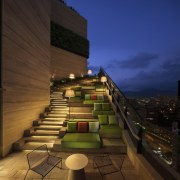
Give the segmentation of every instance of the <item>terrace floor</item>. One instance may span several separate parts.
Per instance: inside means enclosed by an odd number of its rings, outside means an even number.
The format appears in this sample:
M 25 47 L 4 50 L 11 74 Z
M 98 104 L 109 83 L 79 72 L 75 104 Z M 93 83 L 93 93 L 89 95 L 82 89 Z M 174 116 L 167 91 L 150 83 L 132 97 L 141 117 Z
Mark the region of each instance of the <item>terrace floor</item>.
M 0 159 L 0 180 L 23 180 L 28 169 L 28 165 L 26 155 L 31 151 L 24 151 L 20 152 L 15 152 L 10 154 L 6 157 L 2 159 Z M 137 172 L 131 163 L 127 155 L 125 155 L 125 159 L 123 163 L 122 170 L 121 169 L 122 174 L 118 172 L 111 174 L 105 176 L 104 180 L 119 180 L 123 179 L 130 180 L 135 180 L 142 179 L 137 173 Z M 65 162 L 66 158 L 72 153 L 56 152 L 50 152 L 50 154 L 56 155 L 63 158 L 63 169 L 55 168 L 43 179 L 52 180 L 67 180 L 68 176 L 68 169 L 65 164 Z M 98 155 L 100 154 L 86 154 L 89 160 L 88 164 L 85 168 L 86 180 L 97 180 L 101 179 L 101 177 L 98 171 L 98 169 L 94 169 L 93 166 L 93 157 Z M 28 180 L 40 180 L 41 176 L 30 170 L 26 178 Z M 110 154 L 110 158 L 111 158 L 115 166 L 118 167 L 120 159 L 122 155 L 118 154 Z

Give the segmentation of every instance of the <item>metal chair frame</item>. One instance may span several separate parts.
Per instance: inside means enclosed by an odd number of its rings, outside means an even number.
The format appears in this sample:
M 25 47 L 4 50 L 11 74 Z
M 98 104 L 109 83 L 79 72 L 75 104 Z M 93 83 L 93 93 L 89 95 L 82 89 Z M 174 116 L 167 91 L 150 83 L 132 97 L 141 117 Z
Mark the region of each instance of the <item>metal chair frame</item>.
M 116 168 L 113 163 L 109 156 L 110 155 L 101 155 L 99 156 L 95 156 L 93 159 L 93 168 L 96 168 L 97 167 L 102 179 L 103 180 L 103 178 L 105 175 L 117 172 L 120 172 L 122 175 L 123 179 L 125 179 L 121 171 L 125 156 L 124 158 L 124 154 L 121 159 L 120 169 Z M 102 169 L 105 168 L 107 168 L 110 167 L 112 168 L 112 171 L 103 173 Z
M 62 169 L 62 159 L 61 157 L 57 157 L 49 154 L 48 149 L 46 144 L 43 145 L 35 149 L 31 152 L 27 154 L 27 159 L 29 167 L 24 178 L 24 180 L 25 180 L 27 175 L 29 171 L 30 170 L 31 170 L 42 176 L 42 179 L 55 167 Z M 58 167 L 58 165 L 61 161 L 61 167 Z

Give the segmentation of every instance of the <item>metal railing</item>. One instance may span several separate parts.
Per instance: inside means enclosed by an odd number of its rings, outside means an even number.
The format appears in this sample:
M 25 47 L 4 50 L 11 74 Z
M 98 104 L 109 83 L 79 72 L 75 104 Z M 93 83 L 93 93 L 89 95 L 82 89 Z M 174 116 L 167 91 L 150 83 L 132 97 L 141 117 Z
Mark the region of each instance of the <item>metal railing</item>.
M 132 140 L 137 149 L 137 153 L 141 153 L 142 151 L 142 128 L 143 127 L 139 126 L 141 124 L 142 120 L 141 118 L 135 110 L 131 105 L 128 100 L 125 96 L 113 81 L 105 71 L 101 68 L 100 71 L 100 75 L 102 75 L 106 76 L 107 80 L 106 85 L 109 91 L 109 93 L 112 97 L 112 101 L 114 104 L 116 108 L 116 112 L 120 114 L 122 117 L 124 125 L 124 129 L 128 130 Z M 136 121 L 133 120 L 136 119 Z M 139 124 L 138 123 L 139 121 Z
M 141 153 L 145 158 L 145 159 L 149 161 L 162 176 L 165 179 L 178 179 L 176 178 L 180 176 L 179 175 L 175 170 L 164 162 L 161 158 L 154 154 L 148 143 L 146 141 L 145 137 L 148 133 L 152 133 L 154 135 L 152 136 L 157 136 L 157 140 L 162 142 L 167 144 L 165 145 L 173 149 L 172 144 L 173 146 L 173 141 L 175 140 L 175 136 L 170 132 L 163 129 L 159 127 L 158 128 L 144 120 L 141 116 L 134 108 L 126 97 L 105 71 L 101 67 L 98 75 L 102 76 L 106 76 L 107 80 L 106 85 L 111 96 L 112 98 L 112 102 L 114 105 L 116 112 L 121 118 L 123 120 L 124 128 L 128 131 L 132 141 L 134 144 L 136 148 L 137 153 Z M 161 136 L 164 132 L 167 136 L 161 137 Z M 163 133 L 159 133 L 158 131 L 163 131 Z

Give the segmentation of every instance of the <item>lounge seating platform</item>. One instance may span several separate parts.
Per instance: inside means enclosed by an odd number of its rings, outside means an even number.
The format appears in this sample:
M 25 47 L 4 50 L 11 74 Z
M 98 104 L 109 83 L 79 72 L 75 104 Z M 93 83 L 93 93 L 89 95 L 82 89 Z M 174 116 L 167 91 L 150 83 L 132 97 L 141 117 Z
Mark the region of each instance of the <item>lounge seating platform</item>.
M 65 148 L 86 148 L 84 149 L 89 148 L 96 148 L 96 149 L 101 147 L 101 142 L 100 137 L 98 133 L 66 133 L 66 134 L 63 138 L 61 142 L 62 147 Z

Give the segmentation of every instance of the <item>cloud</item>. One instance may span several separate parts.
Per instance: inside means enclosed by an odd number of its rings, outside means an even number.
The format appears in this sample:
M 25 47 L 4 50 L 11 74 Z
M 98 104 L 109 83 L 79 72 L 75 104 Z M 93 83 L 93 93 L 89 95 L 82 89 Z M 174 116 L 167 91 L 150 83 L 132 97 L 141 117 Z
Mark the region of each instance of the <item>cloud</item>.
M 172 59 L 170 59 L 166 61 L 165 62 L 162 66 L 163 70 L 166 72 L 171 74 L 171 73 L 175 74 L 175 71 L 177 74 L 180 70 L 180 57 Z
M 155 60 L 159 58 L 160 57 L 156 54 L 144 53 L 139 53 L 139 54 L 132 56 L 127 59 L 122 61 L 123 60 L 113 60 L 104 68 L 106 69 L 121 68 L 132 69 L 130 70 L 135 69 L 143 69 L 147 67 Z
M 144 68 L 148 66 L 149 66 L 149 64 L 153 61 L 158 58 L 158 55 L 154 54 L 142 53 L 140 53 L 136 55 L 132 57 L 131 57 L 128 59 L 124 61 L 120 62 L 120 67 L 125 68 L 131 69 L 140 68 Z
M 149 89 L 168 90 L 176 91 L 177 89 L 177 83 L 179 79 L 180 81 L 180 57 L 178 58 L 170 59 L 165 61 L 159 68 L 160 69 L 149 72 L 145 71 L 141 71 L 131 78 L 122 80 L 117 83 L 120 87 L 121 88 L 125 90 L 138 90 Z

